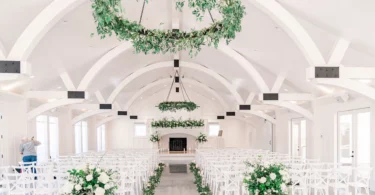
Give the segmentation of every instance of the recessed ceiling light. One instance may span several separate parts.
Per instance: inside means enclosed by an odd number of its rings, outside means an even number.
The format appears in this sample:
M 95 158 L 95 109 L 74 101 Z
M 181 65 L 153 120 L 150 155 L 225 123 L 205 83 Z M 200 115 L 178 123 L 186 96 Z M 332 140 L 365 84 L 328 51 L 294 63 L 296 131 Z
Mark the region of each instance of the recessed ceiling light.
M 290 103 L 294 104 L 298 103 L 295 101 L 290 101 Z
M 365 84 L 369 84 L 373 81 L 370 79 L 359 79 L 358 81 Z
M 288 89 L 284 88 L 284 91 L 288 92 Z
M 33 75 L 30 76 L 31 79 L 36 77 Z
M 59 86 L 58 85 L 57 89 L 61 89 L 63 87 Z

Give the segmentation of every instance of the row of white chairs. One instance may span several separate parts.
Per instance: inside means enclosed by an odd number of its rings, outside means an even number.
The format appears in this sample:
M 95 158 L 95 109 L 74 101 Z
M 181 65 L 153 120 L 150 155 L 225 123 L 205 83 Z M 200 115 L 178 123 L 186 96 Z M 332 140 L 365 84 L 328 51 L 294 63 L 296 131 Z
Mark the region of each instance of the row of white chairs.
M 283 154 L 273 153 L 268 151 L 245 149 L 198 149 L 196 155 L 196 160 L 197 164 L 201 169 L 204 181 L 210 188 L 214 195 L 220 194 L 229 195 L 248 195 L 246 187 L 243 183 L 243 178 L 247 168 L 244 162 L 253 162 L 261 157 L 263 162 L 272 163 L 283 163 L 288 169 L 292 184 L 289 190 L 291 194 L 301 194 L 305 195 L 310 194 L 343 194 L 347 195 L 351 193 L 356 194 L 363 193 L 369 195 L 369 187 L 370 175 L 373 169 L 366 167 L 355 168 L 340 166 L 342 165 L 331 163 L 323 163 L 318 160 L 312 159 L 304 159 Z
M 158 163 L 158 159 L 157 150 L 131 149 L 133 150 L 121 150 L 102 153 L 88 153 L 71 156 L 61 156 L 60 158 L 46 162 L 21 163 L 17 166 L 0 167 L 0 194 L 15 195 L 40 195 L 51 195 L 58 194 L 62 188 L 69 180 L 69 175 L 68 170 L 82 168 L 88 164 L 108 170 L 109 169 L 116 170 L 117 172 L 115 180 L 118 187 L 115 194 L 122 195 L 141 195 L 143 187 L 153 173 Z

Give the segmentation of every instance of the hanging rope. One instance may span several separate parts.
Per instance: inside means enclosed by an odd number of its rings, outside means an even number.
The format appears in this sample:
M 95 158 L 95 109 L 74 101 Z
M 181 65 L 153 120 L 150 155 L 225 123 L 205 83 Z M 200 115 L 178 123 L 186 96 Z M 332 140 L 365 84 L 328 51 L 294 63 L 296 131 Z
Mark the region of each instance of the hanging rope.
M 210 17 L 213 23 L 215 23 L 215 22 L 210 11 L 211 10 L 208 10 Z
M 187 99 L 188 97 L 189 102 L 191 102 L 190 98 L 189 97 L 183 84 L 182 79 L 180 79 L 180 86 L 182 86 L 183 91 L 182 89 L 183 93 L 185 92 Z M 185 99 L 185 101 L 186 101 L 186 100 Z
M 143 17 L 143 15 L 145 6 L 146 0 L 144 0 L 141 13 L 139 21 L 139 23 L 140 25 Z
M 168 102 L 172 89 L 175 82 L 175 78 L 172 79 L 172 85 L 171 83 L 170 89 L 168 95 L 166 99 L 166 102 Z M 177 70 L 175 74 L 174 76 L 176 76 L 177 72 Z

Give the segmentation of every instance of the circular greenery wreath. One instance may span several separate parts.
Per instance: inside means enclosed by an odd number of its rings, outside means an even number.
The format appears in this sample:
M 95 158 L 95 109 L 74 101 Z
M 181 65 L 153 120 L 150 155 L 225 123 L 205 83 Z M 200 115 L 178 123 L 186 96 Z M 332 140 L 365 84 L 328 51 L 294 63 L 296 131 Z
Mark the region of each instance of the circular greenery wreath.
M 175 111 L 180 110 L 184 109 L 189 112 L 193 111 L 199 107 L 193 102 L 172 102 L 167 101 L 159 103 L 158 107 L 160 111 L 164 112 L 166 111 L 177 112 Z
M 97 25 L 97 33 L 103 38 L 111 36 L 114 32 L 119 40 L 131 40 L 137 53 L 142 52 L 146 54 L 150 52 L 155 54 L 171 52 L 172 53 L 183 50 L 189 50 L 191 55 L 197 54 L 203 45 L 214 46 L 217 48 L 220 40 L 225 39 L 227 44 L 234 39 L 236 32 L 241 32 L 241 21 L 245 14 L 245 7 L 241 4 L 241 0 L 219 0 L 217 3 L 216 0 L 188 0 L 188 6 L 193 9 L 192 13 L 196 16 L 197 20 L 202 20 L 204 13 L 213 9 L 217 9 L 222 16 L 222 20 L 218 21 L 214 21 L 210 27 L 199 30 L 193 30 L 189 32 L 183 32 L 171 30 L 148 29 L 134 21 L 130 21 L 122 17 L 122 10 L 121 0 L 92 0 L 93 15 Z M 184 0 L 176 2 L 176 9 L 181 10 L 185 3 Z

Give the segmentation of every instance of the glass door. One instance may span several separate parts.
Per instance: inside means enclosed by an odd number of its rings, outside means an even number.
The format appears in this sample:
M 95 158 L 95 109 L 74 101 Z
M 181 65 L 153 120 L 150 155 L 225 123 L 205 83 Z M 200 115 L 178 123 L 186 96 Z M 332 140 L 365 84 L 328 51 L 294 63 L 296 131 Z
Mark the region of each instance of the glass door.
M 338 113 L 338 135 L 337 139 L 338 145 L 338 149 L 337 153 L 338 159 L 338 163 L 344 166 L 370 166 L 370 134 L 371 114 L 369 109 L 357 109 L 359 110 L 354 110 L 342 112 Z
M 291 122 L 291 142 L 290 144 L 292 156 L 301 156 L 302 158 L 306 158 L 306 120 L 302 118 L 297 118 L 299 119 L 292 119 Z

